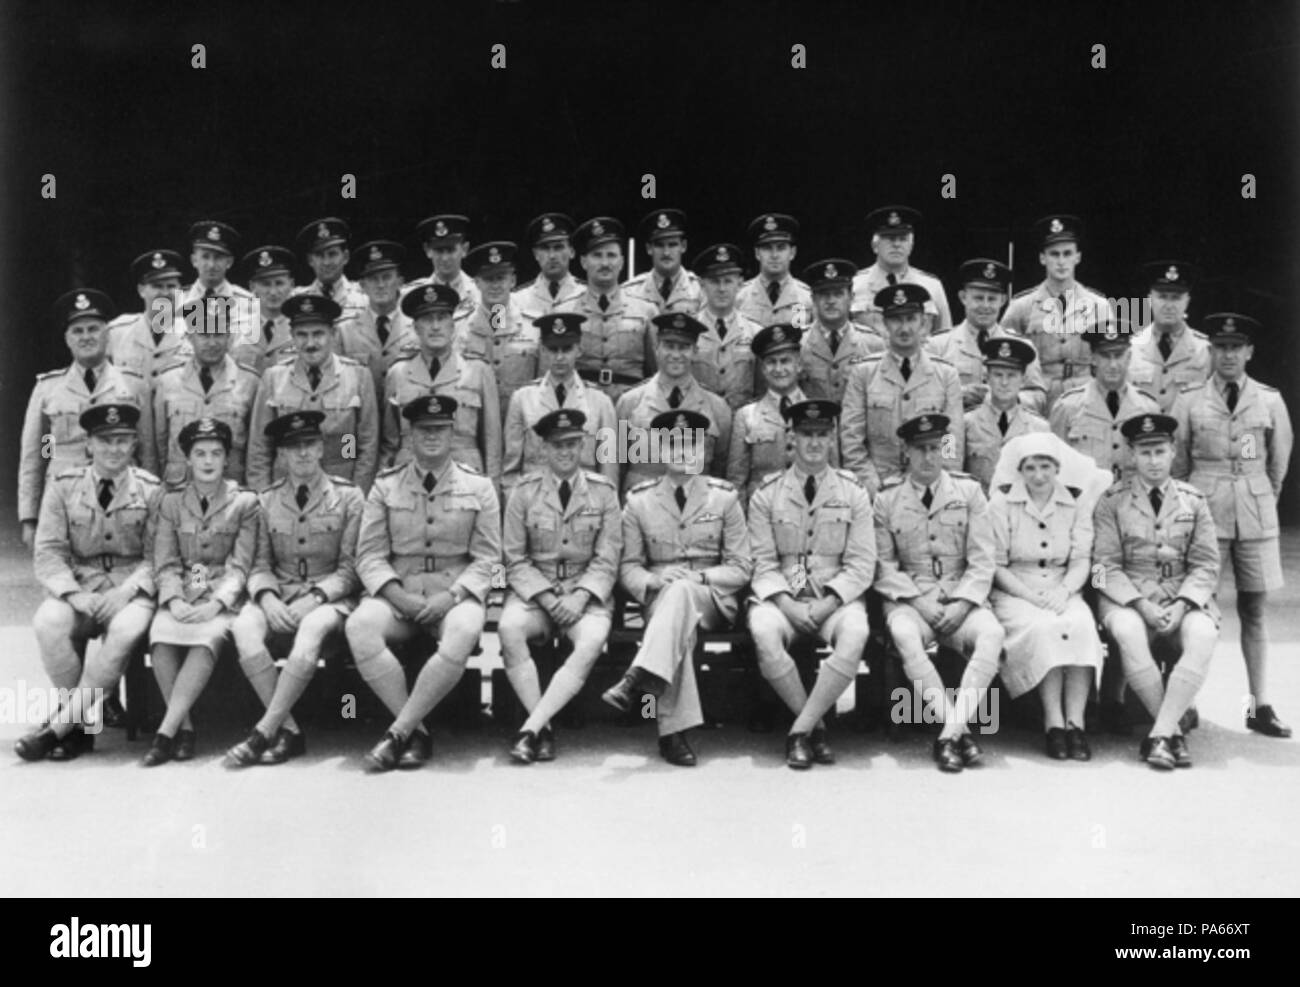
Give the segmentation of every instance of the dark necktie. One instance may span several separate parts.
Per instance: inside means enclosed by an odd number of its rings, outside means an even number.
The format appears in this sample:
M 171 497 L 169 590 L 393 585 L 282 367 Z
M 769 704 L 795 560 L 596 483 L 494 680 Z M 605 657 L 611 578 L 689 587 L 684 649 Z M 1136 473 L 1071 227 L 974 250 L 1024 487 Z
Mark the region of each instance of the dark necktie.
M 933 493 L 931 488 L 927 485 L 921 499 L 924 508 L 928 511 L 933 503 Z
M 441 369 L 441 362 L 439 358 L 435 357 L 430 359 L 429 364 L 429 375 L 431 380 L 436 380 Z
M 677 486 L 675 490 L 674 497 L 677 505 L 680 511 L 684 511 L 686 504 L 687 497 L 683 486 Z
M 389 323 L 390 317 L 387 315 L 379 315 L 376 321 L 376 329 L 377 335 L 382 345 L 386 343 L 389 337 Z
M 664 278 L 659 285 L 659 289 L 662 299 L 666 301 L 669 299 L 673 288 L 673 280 L 670 278 Z
M 566 386 L 561 383 L 555 387 L 555 394 L 558 406 L 563 408 L 567 395 Z
M 209 287 L 205 290 L 204 297 L 207 298 L 211 298 L 216 296 L 216 292 L 214 288 Z
M 601 294 L 598 299 L 598 305 L 602 312 L 606 312 L 608 310 L 610 303 L 609 299 L 607 295 Z
M 432 493 L 435 486 L 435 478 L 431 472 L 425 475 L 423 482 L 423 486 L 427 493 Z
M 682 404 L 682 394 L 679 387 L 674 386 L 668 396 L 668 403 L 671 408 L 676 409 Z
M 1065 294 L 1063 293 L 1057 296 L 1057 302 L 1063 316 L 1067 306 L 1067 300 Z
M 1113 419 L 1118 415 L 1120 406 L 1120 398 L 1118 392 L 1112 390 L 1107 392 L 1105 402 L 1110 413 Z
M 271 341 L 273 336 L 274 321 L 267 319 L 264 324 L 262 333 L 264 340 L 268 345 Z
M 1009 422 L 1006 410 L 1004 410 L 1000 415 L 998 422 L 998 426 L 1002 435 L 1006 436 L 1009 426 Z
M 209 499 L 205 496 L 200 496 L 199 502 L 201 513 L 206 515 L 209 505 Z
M 1149 497 L 1152 509 L 1158 518 L 1161 510 L 1163 499 L 1161 492 L 1158 488 L 1153 488 L 1150 492 Z
M 106 511 L 113 498 L 114 484 L 112 480 L 105 478 L 100 481 L 98 499 L 100 506 Z
M 790 406 L 791 403 L 788 395 L 781 395 L 779 403 L 779 409 L 784 418 L 784 414 Z
M 806 479 L 803 492 L 807 503 L 812 504 L 815 498 L 816 492 L 816 483 L 813 476 L 809 475 Z
M 1159 333 L 1158 344 L 1159 351 L 1163 360 L 1167 362 L 1170 357 L 1172 350 L 1172 342 L 1169 333 Z
M 988 333 L 987 329 L 982 328 L 977 330 L 977 345 L 982 349 L 988 338 Z
M 200 368 L 199 377 L 199 381 L 205 394 L 210 392 L 213 383 L 213 379 L 211 371 L 209 367 L 205 365 Z
M 158 348 L 166 337 L 167 335 L 166 331 L 151 330 L 153 341 L 154 350 Z
M 297 505 L 300 509 L 305 507 L 309 498 L 309 493 L 307 485 L 302 484 L 297 487 L 296 496 L 295 498 Z
M 562 509 L 567 509 L 572 493 L 571 485 L 568 479 L 564 479 L 559 485 L 558 491 Z
M 725 339 L 727 329 L 725 319 L 719 318 L 716 321 L 716 327 L 718 335 L 720 339 Z
M 554 280 L 548 280 L 548 289 L 552 300 L 555 300 L 558 296 L 560 285 L 558 281 Z
M 1226 386 L 1226 393 L 1225 397 L 1227 406 L 1230 412 L 1235 411 L 1239 397 L 1239 385 L 1235 382 L 1229 382 Z
M 887 275 L 887 281 L 890 286 L 894 286 L 898 283 L 898 279 L 892 272 Z
M 901 375 L 905 381 L 910 380 L 912 370 L 910 362 L 910 358 L 904 357 L 901 362 L 900 371 Z
M 87 368 L 83 375 L 86 386 L 89 392 L 93 394 L 95 390 L 97 381 L 93 369 Z
M 837 352 L 840 341 L 839 330 L 829 329 L 827 333 L 829 347 L 833 357 Z
M 316 366 L 312 366 L 307 369 L 307 374 L 310 386 L 313 391 L 317 389 L 321 381 L 321 369 Z
M 781 286 L 780 282 L 772 281 L 767 284 L 766 290 L 771 305 L 775 306 L 780 295 L 781 291 Z

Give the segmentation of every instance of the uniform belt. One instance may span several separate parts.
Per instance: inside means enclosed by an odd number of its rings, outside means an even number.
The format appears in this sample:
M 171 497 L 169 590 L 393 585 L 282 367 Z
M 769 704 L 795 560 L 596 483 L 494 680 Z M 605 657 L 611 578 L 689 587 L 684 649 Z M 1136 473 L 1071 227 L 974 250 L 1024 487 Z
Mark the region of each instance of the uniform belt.
M 603 368 L 599 370 L 578 369 L 577 373 L 581 379 L 603 385 L 608 385 L 612 383 L 621 384 L 638 384 L 642 382 L 643 378 L 632 375 L 616 373 L 608 368 Z
M 139 557 L 128 557 L 108 553 L 90 557 L 83 557 L 76 560 L 82 565 L 101 568 L 106 572 L 112 572 L 115 567 L 131 568 L 137 565 L 143 560 Z
M 779 562 L 782 567 L 798 564 L 806 566 L 812 564 L 824 563 L 838 567 L 842 564 L 842 557 L 838 555 L 806 553 L 808 554 L 788 554 L 779 556 Z
M 1185 563 L 1180 561 L 1164 562 L 1150 564 L 1146 567 L 1149 571 L 1137 570 L 1133 574 L 1139 578 L 1143 577 L 1162 580 L 1185 577 L 1187 570 Z
M 904 564 L 903 569 L 907 574 L 929 574 L 937 578 L 941 578 L 945 575 L 956 576 L 962 575 L 965 570 L 965 558 L 960 556 L 950 557 L 946 559 L 932 556 L 927 563 L 912 562 Z
M 412 561 L 419 562 L 426 573 L 438 572 L 456 565 L 467 564 L 471 561 L 471 556 L 466 554 L 452 556 L 420 555 L 398 556 L 394 561 Z
M 532 564 L 544 575 L 552 579 L 567 579 L 583 575 L 589 563 L 587 560 L 561 560 L 539 561 L 534 560 Z
M 1249 461 L 1240 461 L 1230 466 L 1226 465 L 1197 463 L 1190 476 L 1225 477 L 1231 477 L 1261 475 L 1267 475 L 1267 467 L 1263 457 Z M 1246 462 L 1250 465 L 1241 464 Z
M 679 558 L 671 560 L 657 560 L 651 563 L 653 569 L 660 569 L 675 565 L 684 565 L 693 570 L 706 569 L 720 564 L 720 560 L 716 558 Z

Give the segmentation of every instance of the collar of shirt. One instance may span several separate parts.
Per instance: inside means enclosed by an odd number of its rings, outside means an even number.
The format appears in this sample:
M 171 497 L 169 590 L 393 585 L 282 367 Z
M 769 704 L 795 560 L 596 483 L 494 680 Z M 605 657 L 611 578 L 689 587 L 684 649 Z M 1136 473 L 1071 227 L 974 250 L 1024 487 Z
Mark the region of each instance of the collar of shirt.
M 800 388 L 796 385 L 787 395 L 781 395 L 769 388 L 763 396 L 763 400 L 776 408 L 779 414 L 781 397 L 788 397 L 790 405 L 806 400 L 805 396 Z
M 444 492 L 443 488 L 450 477 L 454 475 L 452 469 L 454 462 L 449 457 L 440 471 L 434 474 L 435 490 L 439 492 Z M 418 486 L 422 488 L 425 476 L 429 475 L 432 471 L 423 469 L 416 460 L 412 459 L 411 464 L 415 474 Z
M 696 382 L 693 376 L 689 374 L 679 382 L 670 381 L 662 372 L 657 372 L 655 376 L 656 387 L 666 399 L 674 387 L 680 388 L 684 400 L 694 392 Z
M 1154 488 L 1143 478 L 1139 475 L 1135 473 L 1134 478 L 1136 482 L 1138 492 L 1144 497 L 1149 500 L 1151 492 Z M 1172 477 L 1166 479 L 1162 485 L 1158 488 L 1162 495 L 1163 500 L 1167 501 L 1172 490 Z
M 829 465 L 825 466 L 820 473 L 814 474 L 810 474 L 802 469 L 795 463 L 791 463 L 790 469 L 793 477 L 801 493 L 804 485 L 809 476 L 812 476 L 819 490 L 832 473 Z
M 1216 374 L 1213 375 L 1214 386 L 1221 397 L 1226 398 L 1229 381 Z M 1234 382 L 1238 387 L 1238 400 L 1244 394 L 1247 378 L 1244 374 Z
M 906 282 L 912 273 L 910 264 L 905 264 L 901 272 L 891 272 L 886 269 L 881 262 L 877 261 L 869 267 L 867 272 L 871 280 L 888 285 L 889 274 L 893 273 L 897 282 Z
M 228 352 L 219 363 L 209 367 L 209 371 L 213 377 L 214 385 L 224 380 L 227 375 L 228 365 L 234 363 L 234 359 Z M 187 371 L 196 382 L 203 366 L 195 355 L 191 361 Z

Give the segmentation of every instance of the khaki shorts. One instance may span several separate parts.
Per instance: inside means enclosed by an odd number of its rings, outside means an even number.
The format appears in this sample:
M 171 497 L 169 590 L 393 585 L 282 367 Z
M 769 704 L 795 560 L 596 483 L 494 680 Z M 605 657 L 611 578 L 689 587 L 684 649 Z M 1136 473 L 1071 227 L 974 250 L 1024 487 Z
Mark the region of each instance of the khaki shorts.
M 1275 537 L 1262 539 L 1220 539 L 1218 543 L 1222 567 L 1225 571 L 1231 562 L 1237 591 L 1264 592 L 1283 588 L 1284 580 L 1280 557 L 1279 539 Z

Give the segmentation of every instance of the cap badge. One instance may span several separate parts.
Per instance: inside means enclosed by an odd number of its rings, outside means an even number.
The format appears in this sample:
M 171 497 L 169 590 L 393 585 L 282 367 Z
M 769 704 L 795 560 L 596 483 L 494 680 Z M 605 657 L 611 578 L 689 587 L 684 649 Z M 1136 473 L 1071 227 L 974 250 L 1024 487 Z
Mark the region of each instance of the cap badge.
M 85 294 L 77 294 L 74 304 L 78 310 L 84 310 L 90 308 L 90 302 Z
M 305 425 L 305 420 L 300 416 L 295 416 L 291 421 L 291 427 L 294 429 L 302 429 Z
M 435 221 L 434 230 L 434 234 L 439 237 L 445 237 L 448 233 L 448 229 L 446 223 L 441 220 Z
M 207 233 L 207 238 L 212 241 L 217 242 L 221 241 L 221 232 L 218 226 L 212 226 Z
M 716 252 L 716 262 L 727 262 L 730 258 L 728 249 L 725 247 L 719 247 Z
M 314 305 L 310 298 L 306 298 L 301 305 L 300 310 L 305 313 L 310 313 L 314 312 Z
M 774 342 L 783 342 L 785 339 L 785 335 L 784 330 L 779 326 L 775 326 L 772 331 L 771 340 Z
M 769 232 L 774 230 L 778 227 L 775 218 L 769 215 L 765 219 L 763 225 L 764 229 Z
M 570 418 L 565 414 L 561 414 L 557 416 L 555 423 L 556 427 L 561 428 L 567 428 L 571 427 Z
M 1154 431 L 1155 427 L 1153 419 L 1149 416 L 1144 418 L 1141 428 L 1142 431 L 1148 433 Z
M 1222 331 L 1235 331 L 1235 319 L 1229 318 L 1224 320 L 1222 327 Z
M 591 228 L 593 234 L 597 236 L 603 236 L 605 232 L 602 222 L 594 221 Z
M 492 264 L 497 264 L 501 262 L 501 256 L 498 248 L 494 247 L 489 249 L 488 256 L 488 262 Z
M 317 240 L 323 240 L 328 239 L 330 235 L 330 231 L 328 225 L 322 222 L 323 223 L 318 224 L 317 231 Z
M 658 216 L 656 223 L 659 229 L 664 229 L 669 227 L 670 221 L 666 214 L 660 213 Z
M 442 411 L 442 406 L 440 400 L 436 397 L 430 397 L 427 406 L 427 412 L 431 414 L 440 414 Z
M 117 424 L 120 420 L 120 415 L 116 406 L 110 405 L 107 409 L 105 415 L 105 421 L 109 424 Z
M 999 348 L 998 355 L 1001 358 L 1009 358 L 1011 355 L 1011 349 L 1009 343 L 1003 342 Z
M 559 319 L 554 319 L 551 323 L 551 333 L 554 335 L 564 335 L 567 330 L 565 323 Z
M 834 264 L 828 264 L 825 266 L 823 274 L 826 279 L 832 279 L 836 277 L 838 272 Z
M 382 250 L 377 246 L 371 246 L 369 253 L 369 260 L 374 261 L 382 260 L 383 255 Z
M 543 217 L 541 224 L 542 231 L 547 233 L 552 232 L 555 228 L 555 222 L 549 217 Z
M 899 214 L 896 212 L 890 212 L 887 218 L 887 224 L 890 226 L 896 226 L 900 225 L 901 221 Z
M 166 262 L 161 253 L 154 253 L 151 263 L 152 267 L 156 269 L 160 269 L 166 266 Z
M 673 328 L 682 329 L 686 327 L 685 318 L 679 314 L 674 317 L 672 324 Z
M 893 300 L 893 304 L 896 306 L 901 306 L 907 303 L 907 293 L 901 288 L 896 291 Z
M 437 292 L 434 286 L 430 286 L 426 288 L 424 295 L 424 299 L 426 303 L 432 303 L 437 301 Z
M 1061 220 L 1057 218 L 1053 218 L 1050 223 L 1049 228 L 1051 233 L 1058 233 L 1062 232 L 1064 228 Z
M 272 265 L 272 258 L 268 251 L 260 251 L 258 258 L 258 265 L 261 267 L 266 267 Z
M 688 422 L 686 416 L 683 414 L 679 414 L 675 422 L 675 428 L 680 429 L 684 429 L 688 428 Z
M 931 430 L 931 420 L 927 417 L 921 417 L 919 424 L 919 431 L 925 432 Z
M 1171 282 L 1179 280 L 1179 273 L 1176 266 L 1171 265 L 1166 272 L 1165 277 L 1166 280 Z
M 820 408 L 814 404 L 805 409 L 804 414 L 804 418 L 815 419 L 820 417 Z
M 996 269 L 992 263 L 985 265 L 983 272 L 983 276 L 987 279 L 992 280 L 996 278 Z

